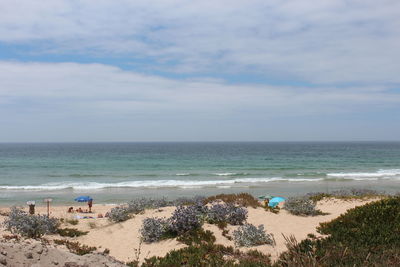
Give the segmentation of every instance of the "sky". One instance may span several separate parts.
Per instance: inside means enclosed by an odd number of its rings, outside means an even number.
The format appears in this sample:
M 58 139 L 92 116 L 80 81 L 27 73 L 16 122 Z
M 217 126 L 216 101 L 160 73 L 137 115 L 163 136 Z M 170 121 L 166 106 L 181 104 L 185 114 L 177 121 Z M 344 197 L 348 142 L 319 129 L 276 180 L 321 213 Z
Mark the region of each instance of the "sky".
M 322 1 L 300 0 L 250 0 L 242 1 L 222 0 L 218 1 L 198 0 L 138 0 L 132 1 L 78 0 L 0 1 L 0 142 L 195 141 L 337 141 L 400 140 L 400 0 L 326 0 Z

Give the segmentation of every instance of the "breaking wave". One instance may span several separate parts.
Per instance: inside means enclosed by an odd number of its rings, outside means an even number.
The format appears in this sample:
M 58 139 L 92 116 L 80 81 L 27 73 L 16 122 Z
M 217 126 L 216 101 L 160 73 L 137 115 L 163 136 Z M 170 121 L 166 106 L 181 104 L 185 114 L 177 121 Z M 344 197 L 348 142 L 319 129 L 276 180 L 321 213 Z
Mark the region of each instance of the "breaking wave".
M 384 170 L 382 169 L 375 172 L 352 172 L 344 173 L 346 172 L 336 173 L 329 173 L 328 172 L 327 177 L 339 178 L 348 179 L 358 180 L 362 180 L 365 178 L 375 179 L 382 178 L 389 178 L 399 176 L 400 179 L 400 169 L 396 169 Z
M 35 190 L 39 191 L 43 190 L 61 190 L 65 189 L 84 190 L 94 190 L 110 188 L 166 188 L 170 187 L 187 188 L 233 186 L 245 186 L 249 184 L 273 182 L 274 181 L 280 181 L 299 182 L 321 180 L 323 179 L 295 179 L 297 178 L 290 179 L 278 177 L 271 178 L 243 178 L 224 180 L 200 180 L 196 181 L 174 180 L 157 180 L 135 181 L 129 181 L 114 183 L 83 182 L 72 182 L 50 183 L 39 185 L 0 185 L 0 190 Z

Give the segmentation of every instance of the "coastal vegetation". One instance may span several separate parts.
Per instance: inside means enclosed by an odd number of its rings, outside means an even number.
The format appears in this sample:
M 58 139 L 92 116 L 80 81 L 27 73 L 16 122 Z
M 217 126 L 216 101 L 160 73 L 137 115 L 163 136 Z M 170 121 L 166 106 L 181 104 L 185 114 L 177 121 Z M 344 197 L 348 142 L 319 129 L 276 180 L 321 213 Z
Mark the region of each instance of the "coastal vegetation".
M 310 198 L 306 196 L 302 196 L 300 197 L 289 197 L 285 202 L 283 208 L 289 212 L 294 215 L 307 216 L 312 216 L 323 215 L 324 213 L 316 208 L 316 202 L 314 201 Z
M 221 266 L 272 266 L 276 267 L 297 266 L 396 266 L 400 264 L 400 196 L 391 196 L 370 190 L 349 189 L 324 193 L 313 193 L 298 197 L 288 197 L 283 206 L 284 213 L 299 216 L 313 216 L 325 214 L 317 208 L 317 202 L 325 198 L 337 198 L 341 200 L 362 199 L 370 199 L 375 201 L 348 210 L 337 218 L 320 224 L 317 228 L 318 236 L 310 233 L 307 238 L 299 241 L 293 236 L 285 236 L 286 250 L 274 259 L 269 255 L 257 251 L 257 246 L 275 246 L 275 239 L 272 233 L 265 231 L 264 225 L 252 224 L 248 221 L 249 210 L 255 211 L 252 207 L 255 198 L 246 194 L 238 194 L 220 195 L 207 198 L 203 197 L 183 198 L 173 201 L 165 199 L 147 199 L 143 198 L 130 201 L 128 204 L 111 209 L 109 213 L 110 219 L 109 225 L 128 220 L 139 214 L 147 214 L 146 209 L 153 209 L 152 217 L 144 217 L 139 232 L 142 242 L 152 244 L 168 239 L 184 244 L 183 248 L 172 250 L 162 257 L 154 256 L 141 261 L 135 260 L 130 262 L 129 266 Z M 89 233 L 91 229 L 87 224 L 80 224 L 75 228 L 61 228 L 60 220 L 42 215 L 31 215 L 18 208 L 13 207 L 7 214 L 3 224 L 13 235 L 6 235 L 2 238 L 19 242 L 19 236 L 41 240 L 64 246 L 73 253 L 83 255 L 96 251 L 96 247 L 81 243 L 79 238 Z M 174 206 L 165 218 L 155 216 L 162 208 Z M 231 245 L 223 245 L 217 242 L 216 233 L 229 241 Z M 45 234 L 57 235 L 67 239 L 46 239 Z M 257 214 L 268 212 L 258 208 Z
M 54 243 L 58 245 L 65 245 L 68 249 L 71 252 L 78 255 L 84 255 L 92 252 L 96 250 L 98 248 L 85 245 L 83 245 L 78 242 L 71 241 L 67 240 L 56 239 L 55 241 L 54 239 Z
M 270 234 L 266 234 L 265 230 L 263 225 L 260 225 L 257 227 L 251 224 L 244 224 L 237 229 L 233 233 L 235 245 L 239 247 L 243 247 L 241 246 L 248 247 L 257 246 L 266 244 L 273 245 L 275 243 L 272 235 Z
M 39 238 L 46 234 L 56 233 L 58 229 L 60 223 L 58 219 L 49 217 L 45 215 L 30 215 L 24 211 L 16 207 L 12 207 L 8 216 L 4 222 L 4 227 L 12 233 L 16 233 L 22 236 L 30 238 Z
M 292 239 L 288 239 L 288 251 L 282 254 L 277 264 L 279 266 L 400 266 L 400 197 L 392 197 L 367 204 L 350 210 L 332 221 L 325 223 L 321 223 L 317 231 L 326 237 L 318 237 L 312 236 L 298 243 Z

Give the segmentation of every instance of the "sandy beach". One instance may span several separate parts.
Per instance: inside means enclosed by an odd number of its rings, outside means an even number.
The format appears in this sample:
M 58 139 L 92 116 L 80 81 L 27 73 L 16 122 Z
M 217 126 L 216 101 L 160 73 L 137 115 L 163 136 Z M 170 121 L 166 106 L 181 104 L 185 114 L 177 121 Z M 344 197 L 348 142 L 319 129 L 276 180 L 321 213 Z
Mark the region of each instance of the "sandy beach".
M 159 242 L 148 244 L 141 242 L 139 230 L 141 227 L 143 219 L 150 217 L 169 217 L 176 207 L 166 207 L 156 210 L 147 210 L 142 214 L 135 215 L 133 218 L 121 223 L 112 223 L 106 218 L 78 219 L 79 223 L 76 225 L 72 225 L 66 222 L 79 216 L 90 216 L 97 217 L 97 214 L 104 214 L 111 209 L 114 205 L 99 204 L 92 207 L 94 212 L 90 214 L 68 213 L 67 211 L 69 206 L 54 206 L 50 208 L 51 216 L 64 219 L 63 227 L 76 228 L 82 231 L 90 231 L 87 235 L 67 239 L 77 241 L 83 244 L 97 247 L 97 251 L 101 252 L 107 249 L 110 251 L 109 255 L 120 261 L 127 262 L 138 258 L 141 262 L 146 258 L 153 256 L 163 256 L 172 250 L 186 246 L 174 239 L 170 239 Z M 330 199 L 325 199 L 318 202 L 317 206 L 320 210 L 330 214 L 311 217 L 295 216 L 282 209 L 277 214 L 267 211 L 260 207 L 255 209 L 248 207 L 248 217 L 247 222 L 257 226 L 263 224 L 266 232 L 273 235 L 276 241 L 276 246 L 266 245 L 239 249 L 245 251 L 251 249 L 256 249 L 265 254 L 270 254 L 273 260 L 277 258 L 279 254 L 286 249 L 284 237 L 292 235 L 299 241 L 307 237 L 309 233 L 317 234 L 316 227 L 322 222 L 330 221 L 346 211 L 357 206 L 363 205 L 376 199 L 363 200 L 359 199 L 348 200 Z M 205 223 L 202 228 L 212 231 L 216 238 L 216 243 L 228 246 L 234 246 L 234 242 L 228 239 L 222 235 L 222 231 L 217 226 Z M 42 214 L 46 214 L 47 211 L 45 206 L 36 206 L 36 213 Z M 44 237 L 49 240 L 61 238 L 57 235 L 48 235 Z M 228 225 L 229 235 L 239 226 Z M 9 234 L 2 225 L 0 229 L 0 236 Z M 5 213 L 10 207 L 2 207 L 0 210 Z M 0 216 L 0 222 L 4 222 L 5 216 Z M 135 251 L 140 248 L 140 255 L 137 255 Z

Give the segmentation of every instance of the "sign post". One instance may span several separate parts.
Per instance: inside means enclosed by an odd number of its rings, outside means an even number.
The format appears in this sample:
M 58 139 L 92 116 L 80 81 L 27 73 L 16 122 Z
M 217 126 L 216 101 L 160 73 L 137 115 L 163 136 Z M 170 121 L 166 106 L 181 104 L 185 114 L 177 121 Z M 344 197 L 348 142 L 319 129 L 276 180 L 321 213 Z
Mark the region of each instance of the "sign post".
M 49 218 L 50 210 L 50 202 L 52 202 L 52 199 L 51 198 L 47 198 L 43 200 L 45 201 L 43 202 L 47 203 L 47 215 Z

